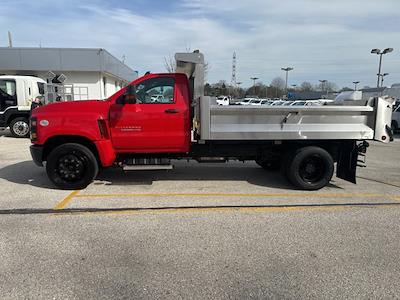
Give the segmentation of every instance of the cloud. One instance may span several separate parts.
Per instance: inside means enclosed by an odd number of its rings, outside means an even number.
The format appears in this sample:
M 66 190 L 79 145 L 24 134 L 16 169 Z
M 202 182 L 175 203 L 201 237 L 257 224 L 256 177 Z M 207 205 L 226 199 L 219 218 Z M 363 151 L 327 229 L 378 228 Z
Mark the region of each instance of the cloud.
M 12 30 L 15 46 L 37 46 L 41 42 L 43 46 L 58 47 L 103 47 L 118 57 L 126 55 L 128 65 L 140 71 L 164 72 L 163 58 L 186 48 L 199 49 L 204 52 L 211 67 L 207 78 L 212 82 L 222 79 L 230 81 L 232 52 L 236 50 L 238 59 L 238 79 L 246 85 L 251 85 L 250 76 L 256 76 L 268 84 L 276 76 L 283 75 L 279 68 L 292 65 L 295 69 L 290 75 L 290 82 L 299 84 L 305 80 L 315 82 L 323 78 L 333 81 L 342 86 L 349 86 L 353 80 L 360 80 L 362 85 L 373 85 L 376 79 L 377 57 L 370 54 L 370 49 L 378 47 L 392 47 L 398 50 L 384 58 L 384 71 L 390 73 L 387 83 L 400 81 L 400 41 L 398 31 L 400 20 L 396 14 L 400 7 L 398 0 L 369 1 L 349 0 L 322 1 L 318 0 L 291 0 L 283 1 L 259 0 L 238 1 L 230 0 L 185 0 L 170 3 L 169 8 L 159 3 L 157 7 L 139 0 L 134 3 L 87 1 L 83 4 L 76 0 L 49 1 L 0 0 L 0 28 Z M 6 42 L 6 31 L 3 35 Z

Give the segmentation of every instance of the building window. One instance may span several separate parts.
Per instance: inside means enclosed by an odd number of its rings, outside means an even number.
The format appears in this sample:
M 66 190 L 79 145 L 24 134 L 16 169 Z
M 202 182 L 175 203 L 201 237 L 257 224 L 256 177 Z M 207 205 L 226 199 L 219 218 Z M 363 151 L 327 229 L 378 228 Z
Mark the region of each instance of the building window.
M 88 87 L 74 87 L 74 99 L 77 100 L 87 100 L 89 99 L 88 92 Z

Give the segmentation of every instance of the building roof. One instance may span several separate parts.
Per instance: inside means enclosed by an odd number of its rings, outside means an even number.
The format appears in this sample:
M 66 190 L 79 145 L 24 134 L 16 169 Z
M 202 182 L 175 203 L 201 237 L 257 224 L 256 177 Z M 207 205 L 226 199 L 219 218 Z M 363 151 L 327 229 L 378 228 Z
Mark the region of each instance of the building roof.
M 0 47 L 0 70 L 33 71 L 54 71 L 58 72 L 69 71 L 84 71 L 105 72 L 127 81 L 131 81 L 137 77 L 137 73 L 132 69 L 127 66 L 104 49 L 98 48 L 40 48 Z
M 310 91 L 308 92 L 295 92 L 289 93 L 289 99 L 294 100 L 317 100 L 323 98 L 324 95 L 326 95 L 326 92 L 318 91 Z
M 380 87 L 378 88 L 365 88 L 360 90 L 364 93 L 377 93 L 382 92 L 387 88 L 385 87 Z

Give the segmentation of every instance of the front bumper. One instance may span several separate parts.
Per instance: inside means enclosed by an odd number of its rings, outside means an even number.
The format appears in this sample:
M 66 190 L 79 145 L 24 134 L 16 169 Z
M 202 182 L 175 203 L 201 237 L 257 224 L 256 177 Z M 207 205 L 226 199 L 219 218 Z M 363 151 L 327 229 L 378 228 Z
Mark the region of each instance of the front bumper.
M 34 162 L 37 166 L 43 166 L 43 146 L 35 145 L 31 145 L 30 147 L 30 151 L 32 158 Z

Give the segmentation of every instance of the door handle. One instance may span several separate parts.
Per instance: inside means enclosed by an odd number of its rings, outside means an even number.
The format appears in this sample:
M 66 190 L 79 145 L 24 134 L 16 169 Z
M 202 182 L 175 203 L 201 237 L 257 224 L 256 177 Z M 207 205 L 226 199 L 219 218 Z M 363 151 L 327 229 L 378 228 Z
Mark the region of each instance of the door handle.
M 166 112 L 164 113 L 174 114 L 179 112 L 179 110 L 175 109 L 168 109 L 164 111 Z

